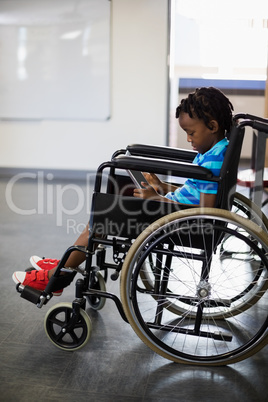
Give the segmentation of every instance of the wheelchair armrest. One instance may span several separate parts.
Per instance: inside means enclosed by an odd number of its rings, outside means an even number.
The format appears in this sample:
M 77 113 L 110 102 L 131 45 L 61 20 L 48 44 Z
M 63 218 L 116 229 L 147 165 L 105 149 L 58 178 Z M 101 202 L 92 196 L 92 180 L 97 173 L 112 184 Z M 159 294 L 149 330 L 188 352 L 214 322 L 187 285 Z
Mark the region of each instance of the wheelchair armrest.
M 115 151 L 112 156 L 111 159 L 112 159 L 119 155 L 124 154 L 126 153 L 126 149 L 120 149 L 116 151 Z
M 160 146 L 145 144 L 132 144 L 127 146 L 126 150 L 133 156 L 147 156 L 151 158 L 158 158 L 172 160 L 183 161 L 188 162 L 192 162 L 197 154 L 197 152 L 189 150 L 182 149 L 165 146 Z
M 221 180 L 218 176 L 214 176 L 210 170 L 191 163 L 174 161 L 168 161 L 164 159 L 160 159 L 121 155 L 119 155 L 113 159 L 113 160 L 102 165 L 101 169 L 105 167 L 114 167 L 114 168 L 130 170 L 168 175 L 176 177 L 193 178 L 201 180 L 213 181 L 213 182 Z

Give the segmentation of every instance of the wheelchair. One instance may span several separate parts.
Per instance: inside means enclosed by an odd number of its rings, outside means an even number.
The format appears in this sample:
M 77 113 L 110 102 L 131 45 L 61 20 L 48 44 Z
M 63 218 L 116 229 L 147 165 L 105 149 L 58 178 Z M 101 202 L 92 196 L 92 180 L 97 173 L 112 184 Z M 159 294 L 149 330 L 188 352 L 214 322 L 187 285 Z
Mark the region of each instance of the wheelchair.
M 75 298 L 72 303 L 60 303 L 53 306 L 46 313 L 44 325 L 47 336 L 56 347 L 68 351 L 74 351 L 84 347 L 90 338 L 92 327 L 90 318 L 86 310 L 86 303 L 94 310 L 102 310 L 107 299 L 113 300 L 123 320 L 129 323 L 143 342 L 156 353 L 165 358 L 178 363 L 208 366 L 217 366 L 235 363 L 255 354 L 267 344 L 268 258 L 268 225 L 266 216 L 246 198 L 235 193 L 239 160 L 246 126 L 259 130 L 268 130 L 268 125 L 258 120 L 244 119 L 235 123 L 229 135 L 229 143 L 219 177 L 215 177 L 209 170 L 192 164 L 194 153 L 190 151 L 139 144 L 130 145 L 125 149 L 115 152 L 110 161 L 102 163 L 97 170 L 89 224 L 90 235 L 87 247 L 72 246 L 66 250 L 54 274 L 44 291 L 39 291 L 26 286 L 16 285 L 20 296 L 41 308 L 53 297 L 53 292 L 70 285 L 77 273 L 82 276 L 75 282 Z M 134 186 L 126 171 L 149 171 L 165 176 L 168 181 L 177 178 L 194 178 L 218 183 L 216 208 L 199 208 L 190 205 L 183 208 L 177 204 L 138 199 L 131 196 Z M 67 269 L 65 264 L 70 254 L 76 250 L 86 255 L 85 268 Z M 112 270 L 111 279 L 116 281 L 120 276 L 120 298 L 105 289 L 109 270 Z M 112 252 L 111 262 L 107 252 L 110 248 Z

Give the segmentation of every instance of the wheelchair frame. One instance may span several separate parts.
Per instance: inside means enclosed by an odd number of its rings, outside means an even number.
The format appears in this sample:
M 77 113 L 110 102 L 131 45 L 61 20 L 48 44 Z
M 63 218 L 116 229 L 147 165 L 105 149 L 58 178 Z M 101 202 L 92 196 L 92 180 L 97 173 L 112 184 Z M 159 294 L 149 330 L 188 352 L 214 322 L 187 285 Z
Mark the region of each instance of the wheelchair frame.
M 35 304 L 40 308 L 48 303 L 54 291 L 68 286 L 78 272 L 83 276 L 76 281 L 75 300 L 71 303 L 59 303 L 48 310 L 45 319 L 45 330 L 50 340 L 59 348 L 71 351 L 81 348 L 89 341 L 91 330 L 91 321 L 85 309 L 87 301 L 92 309 L 100 310 L 108 297 L 114 301 L 122 318 L 131 325 L 139 337 L 153 350 L 160 355 L 175 362 L 210 366 L 231 364 L 249 357 L 267 344 L 267 282 L 268 261 L 266 256 L 268 251 L 267 219 L 257 207 L 249 204 L 247 199 L 235 195 L 236 179 L 245 126 L 268 132 L 268 125 L 257 118 L 243 120 L 233 126 L 220 176 L 216 177 L 207 169 L 191 164 L 195 152 L 172 148 L 135 144 L 116 152 L 109 161 L 101 164 L 97 171 L 90 217 L 90 233 L 88 247 L 73 246 L 67 249 L 60 262 L 54 275 L 43 292 L 18 284 L 17 289 L 21 296 Z M 194 178 L 218 183 L 217 208 L 197 208 L 189 206 L 182 209 L 177 204 L 137 199 L 131 196 L 133 185 L 123 172 L 128 170 L 146 171 L 173 177 Z M 65 262 L 73 251 L 83 252 L 86 258 L 85 269 L 65 269 Z M 114 281 L 121 275 L 120 298 L 106 291 L 107 271 L 113 269 L 111 277 Z M 106 262 L 106 247 L 112 248 L 113 262 Z M 230 210 L 234 203 L 246 218 Z M 126 225 L 132 213 L 134 225 Z M 232 265 L 239 261 L 235 272 Z M 108 170 L 107 183 L 103 176 Z M 240 282 L 236 279 L 237 271 L 240 276 Z M 95 257 L 97 265 L 92 264 Z M 60 275 L 63 270 L 67 275 Z

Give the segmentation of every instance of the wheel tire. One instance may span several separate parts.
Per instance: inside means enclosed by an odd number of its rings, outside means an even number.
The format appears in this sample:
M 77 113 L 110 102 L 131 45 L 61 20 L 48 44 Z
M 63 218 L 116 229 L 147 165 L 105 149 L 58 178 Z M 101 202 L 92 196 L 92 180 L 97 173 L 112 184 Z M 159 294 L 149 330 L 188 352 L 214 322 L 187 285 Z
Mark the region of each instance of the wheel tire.
M 106 301 L 106 297 L 100 297 L 96 295 L 87 295 L 87 300 L 89 304 L 92 309 L 97 311 L 102 309 L 105 305 Z M 102 275 L 98 270 L 94 276 L 93 283 L 89 284 L 89 289 L 92 288 L 90 289 L 100 290 L 106 292 L 106 286 L 105 281 Z
M 258 206 L 248 198 L 243 195 L 244 194 L 239 193 L 235 193 L 234 198 L 232 212 L 247 218 L 259 226 L 265 231 L 267 232 L 268 230 L 268 218 Z
M 91 321 L 87 313 L 82 309 L 80 309 L 80 313 L 78 321 L 75 326 L 75 328 L 69 331 L 68 330 L 64 333 L 62 330 L 70 320 L 72 315 L 73 310 L 72 303 L 60 303 L 51 307 L 46 314 L 44 322 L 45 331 L 48 337 L 53 344 L 59 348 L 66 351 L 74 351 L 79 349 L 85 346 L 89 339 L 91 335 L 91 331 L 92 327 Z

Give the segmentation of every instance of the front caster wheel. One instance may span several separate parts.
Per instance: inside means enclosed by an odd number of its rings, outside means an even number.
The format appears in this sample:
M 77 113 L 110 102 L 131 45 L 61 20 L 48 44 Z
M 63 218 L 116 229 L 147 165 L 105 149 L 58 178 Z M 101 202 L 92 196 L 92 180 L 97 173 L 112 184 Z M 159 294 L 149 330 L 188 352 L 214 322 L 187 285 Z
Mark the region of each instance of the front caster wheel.
M 59 348 L 64 350 L 71 351 L 77 350 L 83 347 L 87 343 L 89 339 L 91 334 L 91 330 L 92 326 L 91 321 L 87 313 L 82 309 L 80 309 L 78 319 L 73 328 L 69 330 L 68 325 L 73 317 L 73 310 L 72 303 L 59 303 L 49 309 L 45 317 L 44 323 L 45 329 L 46 334 L 53 344 Z
M 100 290 L 104 292 L 106 292 L 106 286 L 105 281 L 101 273 L 100 272 L 96 272 L 96 273 L 93 278 L 93 279 L 89 285 L 89 289 Z M 87 296 L 87 300 L 91 308 L 97 311 L 97 310 L 101 310 L 104 306 L 106 302 L 106 298 L 104 297 L 100 297 L 97 295 L 93 294 Z

